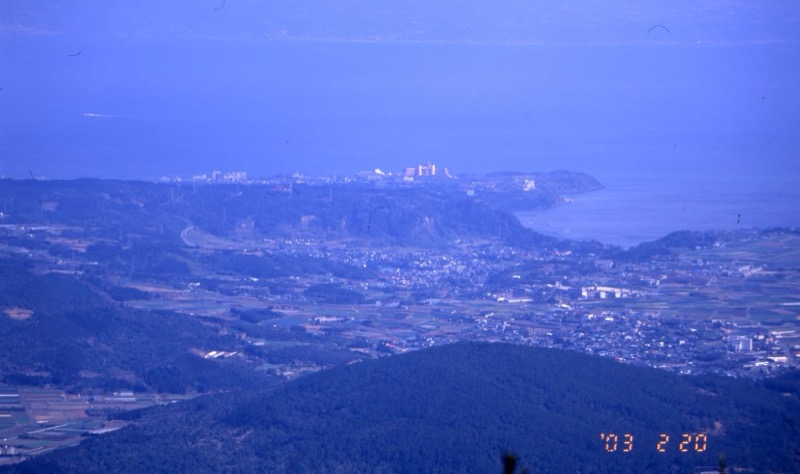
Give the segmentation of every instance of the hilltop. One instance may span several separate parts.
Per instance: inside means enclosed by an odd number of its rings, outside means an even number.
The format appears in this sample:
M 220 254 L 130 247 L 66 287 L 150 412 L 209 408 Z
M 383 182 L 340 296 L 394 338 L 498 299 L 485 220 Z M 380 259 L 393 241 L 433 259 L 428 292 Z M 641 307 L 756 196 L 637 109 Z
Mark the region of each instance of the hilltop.
M 763 472 L 796 472 L 800 466 L 799 437 L 792 427 L 800 422 L 800 400 L 741 380 L 679 376 L 649 368 L 624 365 L 606 359 L 558 350 L 480 343 L 460 343 L 327 370 L 268 390 L 213 396 L 138 413 L 135 425 L 101 438 L 93 438 L 73 449 L 47 455 L 3 472 L 501 472 L 500 457 L 505 450 L 515 453 L 532 472 L 693 472 L 697 466 L 716 466 L 722 455 L 730 468 Z
M 512 173 L 441 180 L 434 177 L 419 177 L 409 182 L 402 177 L 375 175 L 375 179 L 335 179 L 299 176 L 246 180 L 159 183 L 86 179 L 68 181 L 4 180 L 0 189 L 0 218 L 3 224 L 63 225 L 84 227 L 97 237 L 124 242 L 146 239 L 174 244 L 182 242 L 181 232 L 188 227 L 200 229 L 215 236 L 252 245 L 262 238 L 301 238 L 333 241 L 354 239 L 380 245 L 438 246 L 459 238 L 471 237 L 508 239 L 512 237 L 540 241 L 541 236 L 525 228 L 507 210 L 546 208 L 561 203 L 563 194 L 589 191 L 602 187 L 595 179 L 582 173 L 561 171 L 546 173 Z

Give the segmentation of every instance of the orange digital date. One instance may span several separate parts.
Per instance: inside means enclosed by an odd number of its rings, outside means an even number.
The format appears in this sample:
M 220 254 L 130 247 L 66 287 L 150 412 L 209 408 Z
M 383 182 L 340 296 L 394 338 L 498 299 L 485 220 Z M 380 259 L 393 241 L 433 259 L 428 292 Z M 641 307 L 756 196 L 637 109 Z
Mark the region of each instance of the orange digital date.
M 603 447 L 606 452 L 620 452 L 627 453 L 632 452 L 633 448 L 634 437 L 631 433 L 626 433 L 619 435 L 615 433 L 604 433 L 600 433 L 600 438 L 603 443 Z M 692 452 L 706 452 L 708 445 L 708 436 L 704 433 L 690 434 L 692 433 L 682 433 L 680 442 L 678 444 L 678 451 L 683 453 Z M 670 441 L 670 436 L 664 433 L 660 433 L 659 438 L 656 444 L 656 451 L 663 453 L 668 452 L 668 445 Z

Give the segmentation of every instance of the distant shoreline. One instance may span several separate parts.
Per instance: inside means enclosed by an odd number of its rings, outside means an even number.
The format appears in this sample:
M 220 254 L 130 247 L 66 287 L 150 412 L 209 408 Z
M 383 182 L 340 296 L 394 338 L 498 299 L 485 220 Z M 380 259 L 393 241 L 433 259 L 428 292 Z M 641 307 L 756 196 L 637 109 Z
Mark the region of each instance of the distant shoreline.
M 645 242 L 659 239 L 670 233 L 683 230 L 698 231 L 782 228 L 800 227 L 800 214 L 797 210 L 800 199 L 800 190 L 778 182 L 772 189 L 765 186 L 750 188 L 712 181 L 700 182 L 706 186 L 699 186 L 697 177 L 689 177 L 681 181 L 676 179 L 657 182 L 620 179 L 598 190 L 570 195 L 568 204 L 541 210 L 520 211 L 514 213 L 523 225 L 533 230 L 553 237 L 574 240 L 596 240 L 603 243 L 629 248 Z

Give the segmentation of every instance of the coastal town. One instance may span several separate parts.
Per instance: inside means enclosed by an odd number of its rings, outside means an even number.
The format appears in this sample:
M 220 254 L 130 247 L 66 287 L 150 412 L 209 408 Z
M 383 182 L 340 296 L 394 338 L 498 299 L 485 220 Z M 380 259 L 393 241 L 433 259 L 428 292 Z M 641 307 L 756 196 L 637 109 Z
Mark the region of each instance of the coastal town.
M 268 378 L 286 380 L 337 365 L 461 341 L 503 342 L 576 351 L 685 374 L 711 374 L 762 379 L 799 366 L 800 344 L 797 322 L 800 311 L 800 234 L 791 229 L 677 234 L 627 251 L 606 246 L 550 241 L 542 246 L 520 245 L 490 236 L 464 235 L 434 246 L 384 245 L 367 231 L 368 240 L 315 235 L 300 223 L 295 234 L 263 235 L 248 230 L 215 234 L 190 221 L 178 229 L 179 244 L 165 247 L 183 263 L 183 273 L 143 270 L 125 237 L 118 244 L 95 224 L 83 226 L 54 220 L 37 222 L 14 220 L 14 209 L 0 209 L 0 256 L 22 262 L 36 274 L 100 282 L 125 295 L 115 301 L 134 311 L 159 312 L 201 322 L 226 338 L 224 347 L 197 341 L 190 356 L 221 364 L 236 363 Z M 124 422 L 98 422 L 111 412 L 172 401 L 197 394 L 91 390 L 70 394 L 49 383 L 41 392 L 6 382 L 0 389 L 0 439 L 21 436 L 28 441 L 3 444 L 1 455 L 18 458 L 57 434 L 58 443 L 45 444 L 53 449 L 80 436 L 124 426 Z M 287 204 L 307 194 L 312 179 L 294 178 L 247 184 L 250 192 L 283 192 Z M 521 193 L 537 192 L 536 176 L 518 175 L 471 181 L 466 190 L 497 192 L 497 186 L 513 186 Z M 26 321 L 35 312 L 21 304 L 1 308 L 4 319 Z M 220 174 L 201 183 L 203 187 L 230 186 L 229 180 L 246 179 L 244 174 Z M 37 396 L 54 396 L 52 412 L 30 414 Z M 412 168 L 380 189 L 437 171 Z M 380 179 L 371 174 L 352 178 L 353 186 Z M 123 203 L 136 209 L 146 208 L 143 197 Z M 51 215 L 59 203 L 43 201 L 44 215 Z M 85 416 L 98 421 L 80 426 L 71 424 Z M 376 210 L 366 224 L 379 229 Z M 81 416 L 70 416 L 80 404 Z M 468 195 L 462 182 L 458 194 Z M 174 200 L 174 188 L 165 193 Z
M 796 235 L 759 235 L 755 232 L 742 243 L 732 242 L 694 253 L 699 257 L 620 265 L 606 259 L 595 259 L 591 275 L 575 269 L 585 267 L 584 257 L 568 253 L 545 255 L 502 246 L 461 244 L 432 256 L 429 251 L 380 252 L 346 247 L 320 249 L 318 243 L 305 241 L 280 243 L 283 252 L 377 269 L 376 277 L 354 283 L 331 277 L 289 278 L 282 282 L 296 289 L 280 295 L 261 295 L 258 280 L 247 276 L 238 281 L 218 282 L 217 291 L 207 291 L 200 282 L 189 289 L 196 297 L 182 302 L 170 301 L 169 308 L 192 314 L 210 316 L 250 298 L 282 315 L 268 322 L 275 327 L 298 327 L 322 340 L 331 339 L 344 347 L 377 356 L 463 340 L 500 341 L 576 350 L 613 358 L 622 362 L 654 366 L 686 374 L 715 373 L 738 377 L 762 377 L 796 365 L 800 349 L 797 331 L 780 324 L 782 314 L 793 314 L 797 309 L 796 271 L 744 264 L 746 259 L 712 263 L 705 260 L 741 252 L 737 249 L 755 246 L 776 238 L 796 247 L 800 242 Z M 319 284 L 335 284 L 366 296 L 360 303 L 322 304 L 310 300 L 300 289 Z M 300 365 L 281 369 L 286 375 L 319 368 Z M 743 285 L 761 293 L 742 295 L 735 290 Z M 254 344 L 267 342 L 249 339 L 247 333 L 240 336 Z M 764 319 L 774 313 L 776 320 Z M 141 307 L 152 307 L 152 300 Z
M 648 365 L 686 373 L 711 373 L 760 377 L 796 365 L 800 347 L 800 335 L 793 329 L 800 306 L 796 263 L 800 257 L 800 238 L 792 231 L 761 232 L 754 230 L 712 236 L 708 245 L 636 261 L 620 251 L 616 261 L 611 251 L 601 255 L 568 249 L 525 249 L 489 239 L 456 239 L 448 245 L 431 248 L 361 245 L 351 240 L 316 239 L 312 237 L 240 239 L 210 234 L 195 226 L 187 226 L 180 234 L 186 253 L 197 257 L 211 253 L 234 254 L 255 258 L 273 253 L 302 260 L 324 261 L 367 271 L 358 279 L 334 274 L 301 274 L 265 278 L 242 271 L 203 276 L 177 287 L 174 281 L 159 281 L 151 275 L 138 279 L 127 277 L 125 285 L 145 293 L 148 298 L 127 300 L 126 305 L 147 310 L 166 309 L 185 315 L 216 318 L 223 328 L 232 310 L 271 309 L 274 315 L 258 324 L 301 330 L 327 342 L 373 356 L 462 340 L 502 341 L 569 349 L 611 357 L 627 363 Z M 56 225 L 4 224 L 0 219 L 4 253 L 22 254 L 37 262 L 41 271 L 79 274 L 103 264 L 84 252 L 92 241 L 76 239 L 66 245 L 66 228 Z M 342 304 L 309 296 L 305 290 L 317 284 L 346 290 L 357 297 Z M 246 172 L 214 173 L 193 178 L 208 185 L 246 180 Z M 393 178 L 402 182 L 436 175 L 437 169 L 431 164 L 408 168 Z M 46 243 L 75 246 L 68 258 L 57 258 L 37 248 Z M 533 176 L 505 178 L 526 192 L 535 187 Z M 298 361 L 293 367 L 279 367 L 278 372 L 288 375 L 314 369 Z M 469 188 L 499 186 L 495 178 L 470 182 Z M 371 181 L 384 174 L 378 170 L 345 181 Z M 241 332 L 241 339 L 255 345 L 268 343 Z M 317 178 L 295 176 L 293 181 L 325 183 Z M 276 181 L 264 180 L 256 185 L 271 186 Z

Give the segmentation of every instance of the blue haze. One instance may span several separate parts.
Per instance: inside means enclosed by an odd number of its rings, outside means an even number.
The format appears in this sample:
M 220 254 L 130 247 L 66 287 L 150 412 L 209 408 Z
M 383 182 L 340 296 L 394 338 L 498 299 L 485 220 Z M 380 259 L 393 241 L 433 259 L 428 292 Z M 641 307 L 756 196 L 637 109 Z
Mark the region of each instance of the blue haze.
M 706 227 L 723 206 L 727 215 L 740 207 L 748 225 L 798 225 L 795 186 L 800 173 L 800 27 L 800 7 L 792 2 L 614 2 L 581 2 L 580 7 L 560 2 L 503 2 L 381 2 L 380 7 L 353 0 L 337 2 L 274 1 L 144 2 L 49 2 L 45 5 L 9 0 L 0 5 L 0 176 L 23 179 L 33 175 L 51 178 L 99 177 L 148 179 L 221 170 L 244 170 L 252 177 L 297 172 L 319 175 L 347 174 L 377 168 L 390 172 L 427 160 L 449 168 L 453 173 L 566 169 L 589 172 L 608 185 L 606 191 L 574 198 L 572 210 L 613 201 L 615 193 L 631 192 L 629 199 L 669 202 L 681 196 L 704 203 L 691 219 L 675 219 L 674 225 Z M 778 214 L 761 222 L 746 204 L 757 202 Z M 565 206 L 552 214 L 570 216 Z M 712 185 L 697 184 L 712 177 Z
M 725 176 L 723 180 L 698 176 L 675 178 L 671 177 L 643 179 L 621 175 L 610 179 L 603 190 L 569 196 L 569 202 L 548 210 L 521 212 L 517 214 L 523 224 L 546 235 L 575 240 L 595 240 L 628 248 L 643 242 L 655 240 L 677 230 L 738 230 L 756 228 L 792 227 L 800 229 L 800 187 L 790 180 L 777 178 L 767 183 L 750 180 L 745 177 Z

